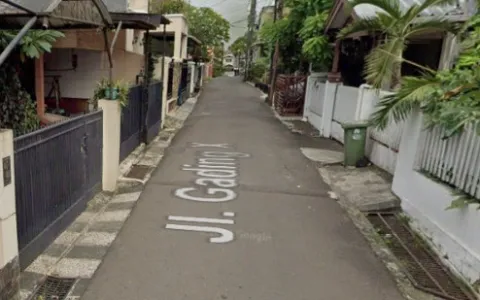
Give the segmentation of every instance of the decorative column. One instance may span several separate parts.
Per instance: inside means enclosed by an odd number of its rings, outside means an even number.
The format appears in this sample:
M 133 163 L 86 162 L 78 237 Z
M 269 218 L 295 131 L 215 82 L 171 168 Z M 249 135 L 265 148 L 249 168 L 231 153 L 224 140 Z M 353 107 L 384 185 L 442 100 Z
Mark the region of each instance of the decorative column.
M 102 185 L 103 191 L 111 192 L 115 191 L 119 174 L 120 154 L 120 149 L 121 137 L 120 133 L 121 123 L 121 107 L 119 102 L 115 100 L 105 100 L 103 99 L 98 101 L 98 105 L 103 111 L 103 148 Z
M 14 165 L 13 132 L 10 130 L 0 129 L 0 169 L 2 170 L 0 173 L 0 300 L 16 299 L 19 289 L 19 274 L 20 276 L 18 253 L 17 226 L 16 215 L 15 182 Z
M 340 40 L 336 40 L 335 45 L 334 52 L 334 56 L 331 73 L 330 71 L 328 74 L 328 81 L 331 82 L 341 82 L 341 74 L 339 71 L 339 65 L 341 46 L 341 42 Z

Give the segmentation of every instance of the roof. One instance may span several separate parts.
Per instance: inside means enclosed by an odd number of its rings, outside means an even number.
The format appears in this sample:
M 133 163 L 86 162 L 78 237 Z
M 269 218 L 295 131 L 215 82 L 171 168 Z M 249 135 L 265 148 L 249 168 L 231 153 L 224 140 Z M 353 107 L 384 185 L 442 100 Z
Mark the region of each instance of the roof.
M 32 17 L 47 17 L 38 19 L 32 28 L 43 28 L 47 27 L 53 29 L 80 28 L 88 28 L 109 25 L 113 24 L 106 6 L 101 0 L 78 0 L 74 1 L 62 0 L 0 0 L 0 28 L 11 29 L 15 29 L 23 27 Z
M 117 23 L 122 22 L 122 29 L 141 29 L 145 30 L 152 29 L 156 29 L 162 24 L 169 24 L 170 22 L 169 20 L 160 14 L 135 13 L 133 12 L 112 12 L 111 15 L 114 24 L 119 24 Z
M 372 17 L 383 10 L 369 4 L 362 4 L 354 7 L 350 14 L 345 13 L 347 10 L 346 5 L 348 1 L 346 0 L 336 0 L 335 4 L 331 10 L 327 19 L 327 23 L 326 30 L 330 29 L 341 28 L 343 27 L 350 15 L 354 18 L 361 19 Z M 471 2 L 473 0 L 457 0 L 457 4 L 448 6 L 436 7 L 432 7 L 424 11 L 417 17 L 422 17 L 426 18 L 433 17 L 444 17 L 454 21 L 465 21 L 475 13 L 474 6 Z M 400 8 L 405 11 L 413 5 L 423 3 L 423 0 L 399 0 Z

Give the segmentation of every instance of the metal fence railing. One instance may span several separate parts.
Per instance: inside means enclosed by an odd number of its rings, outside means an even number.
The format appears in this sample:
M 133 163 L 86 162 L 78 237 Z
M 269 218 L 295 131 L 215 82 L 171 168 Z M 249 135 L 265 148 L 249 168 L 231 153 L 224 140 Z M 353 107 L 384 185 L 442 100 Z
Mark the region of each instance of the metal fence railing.
M 19 137 L 14 139 L 14 153 L 15 169 L 17 226 L 21 268 L 25 268 L 85 209 L 86 203 L 101 187 L 102 179 L 102 169 L 103 111 L 97 111 L 68 120 Z
M 181 105 L 188 99 L 190 92 L 189 88 L 189 84 L 191 79 L 191 69 L 188 63 L 183 63 L 182 65 L 180 81 L 179 89 L 178 94 L 178 100 L 176 104 Z
M 162 82 L 155 82 L 149 85 L 148 94 L 148 104 L 147 119 L 146 123 L 147 127 L 147 142 L 152 141 L 158 134 L 160 130 L 162 110 Z
M 173 95 L 173 91 L 174 69 L 174 64 L 172 61 L 169 65 L 168 73 L 167 90 L 167 100 L 172 99 Z
M 121 124 L 121 134 L 120 157 L 120 162 L 124 160 L 131 152 L 141 144 L 142 140 L 142 128 L 143 124 L 142 111 L 143 85 L 138 85 L 130 88 L 127 106 L 122 107 Z

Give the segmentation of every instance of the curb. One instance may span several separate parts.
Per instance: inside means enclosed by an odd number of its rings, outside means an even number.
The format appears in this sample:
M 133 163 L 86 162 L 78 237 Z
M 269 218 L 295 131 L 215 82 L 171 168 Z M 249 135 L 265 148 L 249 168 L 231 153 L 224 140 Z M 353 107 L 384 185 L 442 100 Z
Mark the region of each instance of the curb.
M 170 145 L 172 140 L 179 130 L 183 127 L 184 123 L 195 107 L 201 91 L 194 98 L 190 98 L 180 107 L 176 111 L 175 116 L 166 116 L 165 122 L 174 120 L 172 128 L 164 128 L 154 140 L 148 145 L 142 144 L 129 155 L 120 165 L 121 174 L 119 178 L 116 192 L 112 194 L 101 192 L 88 202 L 86 210 L 61 234 L 56 238 L 54 242 L 23 271 L 20 276 L 20 294 L 19 299 L 29 299 L 43 281 L 49 276 L 56 276 L 64 278 L 77 278 L 66 299 L 80 299 L 94 274 L 101 264 L 107 252 L 130 215 L 140 197 L 145 185 L 163 158 L 163 153 Z M 135 164 L 151 167 L 149 171 L 142 180 L 125 177 Z

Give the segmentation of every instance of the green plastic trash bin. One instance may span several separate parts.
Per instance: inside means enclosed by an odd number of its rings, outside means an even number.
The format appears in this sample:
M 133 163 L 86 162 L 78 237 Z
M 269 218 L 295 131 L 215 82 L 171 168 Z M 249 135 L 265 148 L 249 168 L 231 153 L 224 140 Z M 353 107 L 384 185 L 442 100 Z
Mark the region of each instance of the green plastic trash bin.
M 356 123 L 343 123 L 342 126 L 344 130 L 344 162 L 345 166 L 356 166 L 358 162 L 364 158 L 365 154 L 365 150 L 366 136 L 368 124 L 364 122 L 360 122 Z

